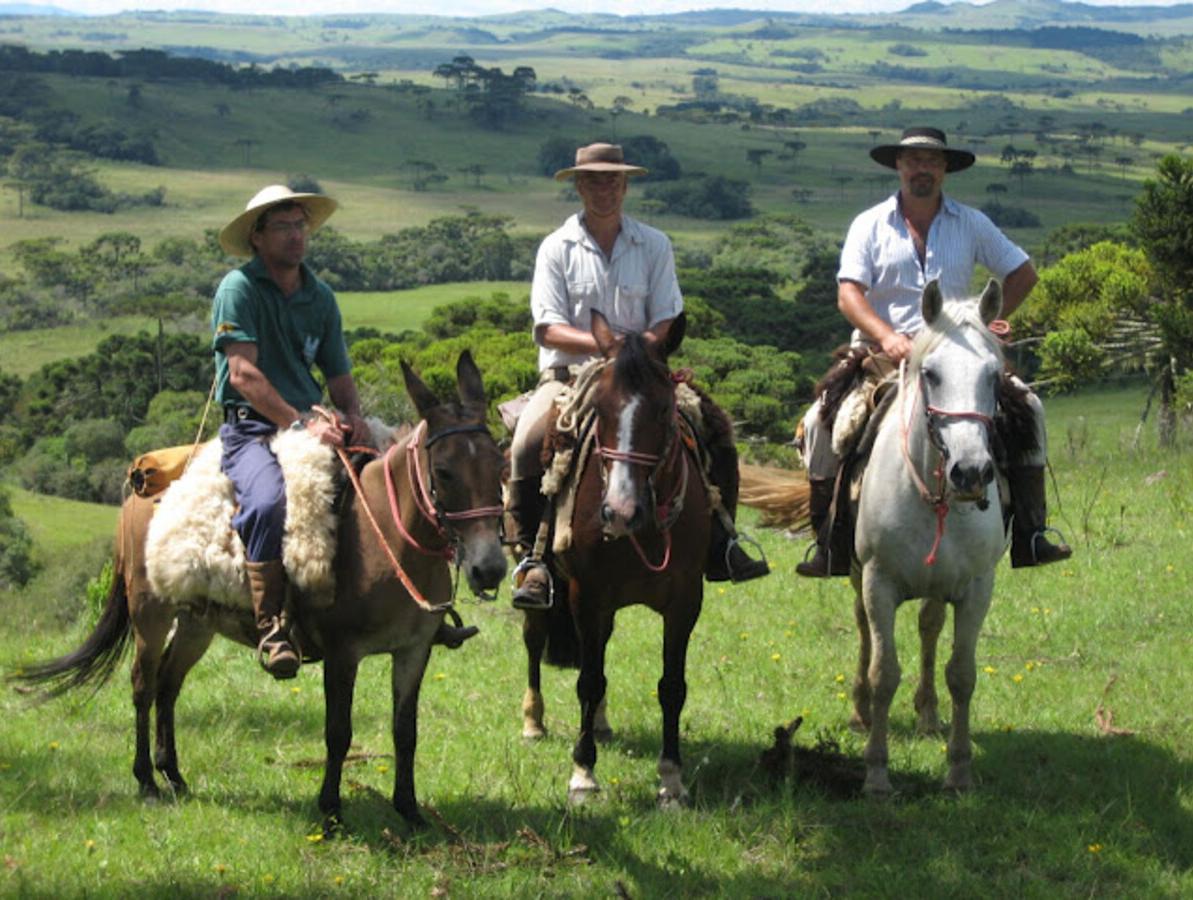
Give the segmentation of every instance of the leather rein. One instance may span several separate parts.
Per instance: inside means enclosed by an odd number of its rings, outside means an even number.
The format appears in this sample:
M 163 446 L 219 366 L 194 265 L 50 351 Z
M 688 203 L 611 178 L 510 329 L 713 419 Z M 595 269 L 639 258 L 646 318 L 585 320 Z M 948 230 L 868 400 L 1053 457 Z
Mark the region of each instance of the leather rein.
M 935 538 L 931 549 L 923 561 L 926 566 L 934 565 L 944 532 L 945 523 L 950 507 L 948 497 L 945 468 L 950 456 L 940 433 L 941 420 L 958 419 L 977 421 L 986 427 L 988 434 L 993 430 L 994 424 L 992 417 L 976 411 L 956 411 L 944 410 L 929 403 L 925 379 L 917 375 L 918 389 L 916 399 L 923 407 L 929 444 L 937 451 L 937 463 L 932 473 L 936 481 L 935 493 L 929 488 L 911 459 L 909 445 L 911 422 L 905 410 L 905 399 L 908 392 L 906 380 L 906 359 L 900 362 L 899 377 L 899 395 L 901 438 L 901 450 L 908 471 L 923 501 L 934 509 L 936 516 Z M 988 501 L 983 500 L 977 501 L 980 507 Z
M 687 455 L 682 452 L 680 415 L 673 396 L 670 424 L 664 449 L 659 455 L 631 450 L 623 451 L 603 446 L 600 441 L 598 430 L 594 429 L 594 437 L 597 453 L 603 461 L 618 462 L 651 468 L 647 481 L 652 503 L 656 524 L 663 536 L 664 546 L 663 559 L 656 565 L 649 561 L 635 534 L 627 535 L 643 565 L 652 573 L 663 573 L 669 568 L 672 546 L 671 529 L 682 511 L 682 502 L 687 490 L 689 471 Z M 655 491 L 656 477 L 675 468 L 677 457 L 681 466 L 680 476 L 676 481 L 676 489 L 666 501 L 659 503 Z M 690 381 L 691 375 L 689 369 L 670 373 L 672 384 Z M 602 478 L 606 472 L 602 467 Z
M 424 479 L 420 450 L 428 450 L 437 441 L 450 435 L 464 433 L 489 433 L 487 426 L 480 424 L 450 426 L 425 437 L 428 422 L 422 420 L 405 443 L 406 469 L 417 515 L 432 525 L 437 534 L 445 543 L 440 548 L 426 547 L 415 538 L 404 522 L 398 499 L 391 462 L 402 446 L 398 444 L 391 445 L 382 458 L 390 517 L 405 543 L 424 555 L 438 557 L 450 562 L 455 561 L 458 539 L 452 527 L 452 523 L 485 518 L 500 518 L 504 512 L 501 506 L 476 507 L 458 511 L 445 510 L 437 498 L 432 477 Z M 396 576 L 416 604 L 430 612 L 443 612 L 453 607 L 454 599 L 436 605 L 427 600 L 405 571 L 386 538 L 368 501 L 359 478 L 349 459 L 345 448 L 337 446 L 336 451 L 347 473 L 380 547 L 385 554 Z M 349 450 L 377 453 L 370 448 L 354 447 Z M 328 416 L 338 425 L 338 421 L 332 414 L 320 409 L 321 415 Z

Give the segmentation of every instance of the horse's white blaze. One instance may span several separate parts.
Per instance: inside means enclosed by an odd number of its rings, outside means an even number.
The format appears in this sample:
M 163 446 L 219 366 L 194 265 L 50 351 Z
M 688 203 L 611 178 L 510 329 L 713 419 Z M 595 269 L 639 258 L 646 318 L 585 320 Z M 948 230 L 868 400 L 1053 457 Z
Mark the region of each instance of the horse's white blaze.
M 634 479 L 634 465 L 624 461 L 615 461 L 611 467 L 605 501 L 607 505 L 617 518 L 624 522 L 630 519 L 636 510 L 637 498 Z M 616 450 L 623 453 L 633 451 L 634 422 L 642 402 L 640 397 L 635 396 L 622 408 L 618 422 L 617 443 Z

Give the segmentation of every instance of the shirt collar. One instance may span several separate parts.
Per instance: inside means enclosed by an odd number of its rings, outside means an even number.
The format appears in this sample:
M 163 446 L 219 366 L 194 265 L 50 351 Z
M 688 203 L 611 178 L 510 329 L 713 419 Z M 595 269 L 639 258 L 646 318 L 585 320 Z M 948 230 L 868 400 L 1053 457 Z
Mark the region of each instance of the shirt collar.
M 899 200 L 900 194 L 897 190 L 884 204 L 886 217 L 893 224 L 901 221 L 900 204 Z M 959 204 L 947 195 L 942 195 L 942 200 L 940 212 L 946 215 L 955 217 L 960 214 Z
M 565 224 L 564 239 L 570 241 L 578 243 L 592 242 L 592 239 L 584 224 L 584 212 L 580 211 L 569 218 Z M 643 237 L 641 226 L 637 221 L 623 213 L 621 219 L 621 230 L 618 236 L 619 241 L 622 237 L 635 244 L 643 243 Z
M 266 280 L 272 284 L 274 282 L 263 262 L 259 256 L 255 255 L 241 268 L 255 280 Z M 300 265 L 302 287 L 304 288 L 313 282 L 313 272 L 304 260 Z

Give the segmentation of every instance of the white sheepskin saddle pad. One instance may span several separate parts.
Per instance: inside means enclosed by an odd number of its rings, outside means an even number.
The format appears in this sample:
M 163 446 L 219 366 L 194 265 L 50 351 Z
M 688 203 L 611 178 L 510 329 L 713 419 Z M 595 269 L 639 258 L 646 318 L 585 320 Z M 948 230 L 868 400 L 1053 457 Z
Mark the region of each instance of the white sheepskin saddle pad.
M 229 606 L 251 608 L 245 570 L 245 554 L 242 542 L 230 523 L 236 507 L 232 482 L 220 469 L 222 446 L 218 438 L 204 445 L 185 473 L 167 488 L 157 505 L 148 530 L 145 549 L 148 580 L 154 594 L 182 602 L 206 601 Z M 304 602 L 311 607 L 329 606 L 334 598 L 334 565 L 337 520 L 332 506 L 342 468 L 333 450 L 305 432 L 279 431 L 270 445 L 282 468 L 285 480 L 287 506 L 282 557 L 291 583 L 304 593 Z

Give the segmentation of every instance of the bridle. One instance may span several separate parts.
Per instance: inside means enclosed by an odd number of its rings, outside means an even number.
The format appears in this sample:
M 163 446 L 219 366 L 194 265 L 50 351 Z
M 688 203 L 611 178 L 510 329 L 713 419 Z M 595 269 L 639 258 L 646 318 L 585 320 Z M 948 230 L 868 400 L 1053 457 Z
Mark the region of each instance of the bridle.
M 669 567 L 672 546 L 671 529 L 681 513 L 688 483 L 689 467 L 687 456 L 682 451 L 683 442 L 680 436 L 680 416 L 674 394 L 674 384 L 690 381 L 691 373 L 686 370 L 668 373 L 673 385 L 673 393 L 670 412 L 667 417 L 668 427 L 662 451 L 656 454 L 630 450 L 624 451 L 606 447 L 600 443 L 599 429 L 593 429 L 596 451 L 603 462 L 619 462 L 650 468 L 646 481 L 656 526 L 663 535 L 664 553 L 660 563 L 654 564 L 649 561 L 635 535 L 631 533 L 628 537 L 644 566 L 653 573 L 662 573 Z M 657 476 L 674 468 L 677 458 L 682 467 L 673 493 L 665 502 L 659 502 L 655 488 Z M 607 490 L 608 468 L 603 465 L 600 471 Z
M 911 459 L 909 445 L 911 422 L 905 410 L 905 399 L 908 392 L 906 381 L 906 358 L 899 367 L 899 399 L 902 454 L 908 471 L 923 501 L 934 509 L 937 519 L 934 543 L 923 563 L 928 566 L 934 565 L 944 532 L 945 521 L 950 508 L 948 497 L 946 471 L 949 453 L 940 432 L 941 423 L 950 419 L 977 421 L 985 427 L 988 440 L 994 428 L 993 417 L 976 411 L 956 411 L 942 409 L 931 404 L 928 396 L 926 379 L 917 374 L 918 391 L 917 398 L 923 408 L 929 444 L 937 451 L 938 460 L 932 474 L 936 481 L 935 493 L 929 488 Z M 986 500 L 977 501 L 979 508 L 985 509 Z
M 500 526 L 503 510 L 501 505 L 476 507 L 455 511 L 445 509 L 438 497 L 432 471 L 429 478 L 423 478 L 420 450 L 428 450 L 434 443 L 450 435 L 465 433 L 490 433 L 483 423 L 449 426 L 424 438 L 428 427 L 426 420 L 421 420 L 405 444 L 406 468 L 417 514 L 430 524 L 444 543 L 440 548 L 429 548 L 419 542 L 405 525 L 399 503 L 391 462 L 401 447 L 397 444 L 391 445 L 382 459 L 390 516 L 393 523 L 405 542 L 422 554 L 441 558 L 448 562 L 457 561 L 460 540 L 453 523 L 486 518 L 497 518 Z M 416 604 L 429 611 L 438 612 L 452 608 L 453 599 L 437 605 L 426 600 L 405 571 L 385 537 L 369 504 L 360 481 L 343 448 L 336 448 L 380 547 L 387 557 L 396 575 Z

